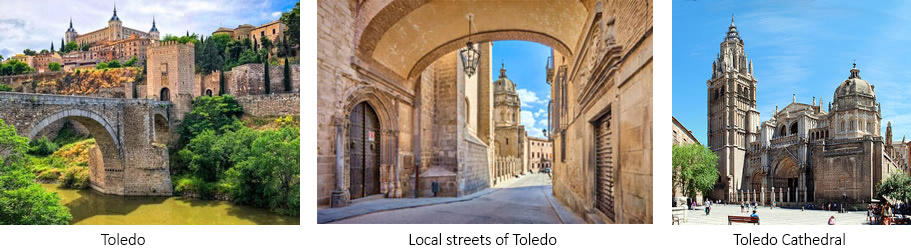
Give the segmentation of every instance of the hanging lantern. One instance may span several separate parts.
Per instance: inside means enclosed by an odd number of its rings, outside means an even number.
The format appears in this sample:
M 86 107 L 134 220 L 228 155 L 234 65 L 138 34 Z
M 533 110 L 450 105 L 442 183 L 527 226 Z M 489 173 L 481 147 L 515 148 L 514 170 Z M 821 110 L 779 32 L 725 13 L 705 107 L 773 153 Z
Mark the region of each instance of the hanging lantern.
M 475 48 L 473 43 L 471 40 L 471 33 L 473 14 L 470 13 L 466 16 L 469 21 L 469 31 L 468 42 L 466 43 L 466 47 L 459 52 L 463 66 L 464 73 L 469 77 L 473 76 L 476 72 L 479 66 L 480 58 L 480 51 Z

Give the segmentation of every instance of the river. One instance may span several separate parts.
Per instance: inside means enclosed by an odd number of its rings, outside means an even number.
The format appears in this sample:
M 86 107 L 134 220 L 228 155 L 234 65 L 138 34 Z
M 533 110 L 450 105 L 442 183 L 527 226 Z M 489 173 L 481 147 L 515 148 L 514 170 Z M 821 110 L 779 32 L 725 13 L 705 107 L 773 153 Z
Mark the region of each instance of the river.
M 51 192 L 56 192 L 61 199 L 61 203 L 68 207 L 73 216 L 70 224 L 77 225 L 240 225 L 279 224 L 300 225 L 300 217 L 283 216 L 265 209 L 234 204 L 226 201 L 213 201 L 182 197 L 141 197 L 106 195 L 89 189 L 79 190 L 61 188 L 58 184 L 42 184 L 43 188 Z

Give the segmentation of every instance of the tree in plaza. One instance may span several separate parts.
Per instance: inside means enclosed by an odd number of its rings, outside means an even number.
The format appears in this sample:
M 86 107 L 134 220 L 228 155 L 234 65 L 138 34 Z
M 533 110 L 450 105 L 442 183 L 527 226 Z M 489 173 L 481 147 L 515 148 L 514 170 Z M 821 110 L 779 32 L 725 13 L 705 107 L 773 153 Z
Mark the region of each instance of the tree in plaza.
M 72 217 L 68 209 L 59 203 L 59 197 L 54 193 L 47 192 L 38 184 L 33 181 L 35 178 L 34 174 L 25 167 L 26 155 L 28 148 L 28 139 L 17 135 L 14 126 L 5 124 L 0 118 L 0 225 L 53 225 L 68 224 Z
M 911 177 L 902 171 L 903 172 L 894 173 L 887 178 L 882 180 L 877 186 L 877 195 L 881 198 L 888 198 L 894 201 L 900 201 L 906 204 L 911 200 Z
M 672 152 L 672 162 L 673 166 L 672 179 L 673 183 L 672 188 L 675 194 L 678 187 L 683 189 L 682 192 L 686 197 L 695 198 L 699 193 L 705 194 L 711 190 L 715 184 L 720 173 L 716 167 L 718 156 L 708 148 L 698 144 L 684 144 L 682 145 L 673 145 Z

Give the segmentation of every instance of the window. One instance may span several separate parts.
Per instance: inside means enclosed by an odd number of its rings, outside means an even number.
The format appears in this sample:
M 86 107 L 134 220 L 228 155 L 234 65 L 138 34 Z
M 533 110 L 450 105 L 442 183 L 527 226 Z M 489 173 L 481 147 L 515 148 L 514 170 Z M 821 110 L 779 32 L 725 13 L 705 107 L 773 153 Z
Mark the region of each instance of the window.
M 276 30 L 274 29 L 272 29 L 272 34 L 276 34 Z
M 561 140 L 560 138 L 561 150 L 561 162 L 566 162 L 566 145 L 565 131 L 561 131 L 560 134 Z
M 261 37 L 265 37 L 265 31 L 261 31 Z

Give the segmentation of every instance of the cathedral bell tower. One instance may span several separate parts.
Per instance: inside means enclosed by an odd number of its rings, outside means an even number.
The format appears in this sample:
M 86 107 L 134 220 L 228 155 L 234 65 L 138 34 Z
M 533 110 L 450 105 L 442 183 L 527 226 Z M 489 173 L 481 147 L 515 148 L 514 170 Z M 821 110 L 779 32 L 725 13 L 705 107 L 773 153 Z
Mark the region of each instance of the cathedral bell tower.
M 743 42 L 736 27 L 733 16 L 727 33 L 720 45 L 720 51 L 712 65 L 711 77 L 707 82 L 708 146 L 719 158 L 717 167 L 719 171 L 720 177 L 713 191 L 709 196 L 713 199 L 732 200 L 731 194 L 741 189 L 741 184 L 747 151 L 751 142 L 757 141 L 759 133 L 759 113 L 756 108 L 756 98 L 757 80 L 754 76 L 752 61 L 748 59 Z
M 69 28 L 67 30 L 65 34 L 66 42 L 75 42 L 76 38 L 78 35 L 78 34 L 73 27 L 73 25 L 72 18 L 70 18 Z

